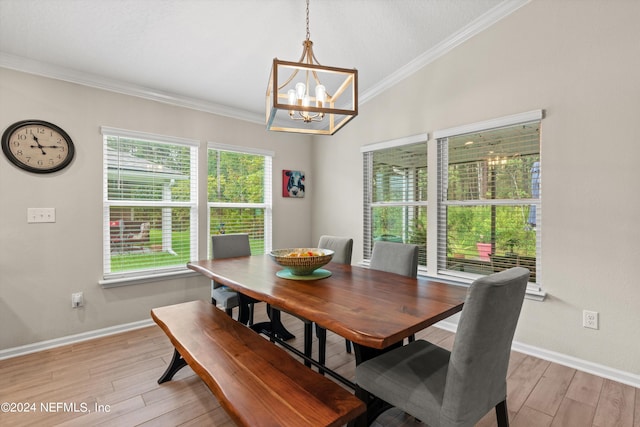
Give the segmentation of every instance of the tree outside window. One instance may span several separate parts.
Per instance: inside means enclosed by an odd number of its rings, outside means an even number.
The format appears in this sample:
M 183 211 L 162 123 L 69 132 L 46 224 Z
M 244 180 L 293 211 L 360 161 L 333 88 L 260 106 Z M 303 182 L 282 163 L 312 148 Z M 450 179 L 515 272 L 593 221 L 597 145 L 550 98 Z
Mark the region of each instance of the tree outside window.
M 271 164 L 272 154 L 267 152 L 246 152 L 238 151 L 212 144 L 208 151 L 208 173 L 207 184 L 209 215 L 209 235 L 239 233 L 249 233 L 252 254 L 263 254 L 271 249 L 271 195 L 272 169 Z

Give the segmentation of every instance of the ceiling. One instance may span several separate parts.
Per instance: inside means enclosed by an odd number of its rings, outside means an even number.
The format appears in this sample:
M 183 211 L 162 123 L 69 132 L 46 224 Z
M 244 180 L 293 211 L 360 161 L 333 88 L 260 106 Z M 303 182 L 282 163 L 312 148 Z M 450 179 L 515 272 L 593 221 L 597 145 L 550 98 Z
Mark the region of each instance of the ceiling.
M 297 61 L 302 53 L 302 42 L 306 36 L 305 0 L 0 0 L 0 66 L 185 106 L 228 116 L 259 122 L 264 122 L 265 94 L 273 58 Z M 310 38 L 314 43 L 314 53 L 322 65 L 358 69 L 360 103 L 364 102 L 525 4 L 530 0 L 310 0 Z

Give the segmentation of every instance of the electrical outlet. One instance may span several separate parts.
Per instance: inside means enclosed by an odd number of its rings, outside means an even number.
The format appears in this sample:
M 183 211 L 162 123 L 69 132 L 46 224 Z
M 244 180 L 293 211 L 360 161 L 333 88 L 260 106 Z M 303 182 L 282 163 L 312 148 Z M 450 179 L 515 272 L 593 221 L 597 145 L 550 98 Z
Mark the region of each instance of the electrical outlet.
M 76 292 L 78 293 L 73 293 L 71 297 L 72 301 L 72 308 L 76 308 L 80 307 L 84 305 L 83 294 L 82 292 Z
M 584 310 L 583 311 L 583 327 L 593 329 L 599 329 L 599 313 L 594 311 Z

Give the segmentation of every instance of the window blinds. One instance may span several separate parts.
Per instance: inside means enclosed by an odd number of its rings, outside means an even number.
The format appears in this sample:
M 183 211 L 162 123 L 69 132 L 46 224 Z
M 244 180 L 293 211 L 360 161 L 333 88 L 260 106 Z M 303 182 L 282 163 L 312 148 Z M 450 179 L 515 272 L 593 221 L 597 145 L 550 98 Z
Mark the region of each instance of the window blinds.
M 234 148 L 217 144 L 210 144 L 208 152 L 208 176 L 207 187 L 209 214 L 209 235 L 232 233 L 249 233 L 252 254 L 262 254 L 271 250 L 272 176 L 272 162 L 273 152 L 257 150 L 242 151 L 238 148 Z
M 105 280 L 126 277 L 133 277 L 183 269 L 186 262 L 197 259 L 197 141 L 153 135 L 103 127 L 104 189 L 103 233 L 104 273 Z
M 440 174 L 438 193 L 439 203 L 439 234 L 438 239 L 439 269 L 465 273 L 488 274 L 513 265 L 526 265 L 532 272 L 531 280 L 536 281 L 537 254 L 540 248 L 539 230 L 540 226 L 540 120 L 450 136 L 438 139 L 438 166 Z
M 370 258 L 372 248 L 375 241 L 388 241 L 418 244 L 420 248 L 419 265 L 426 266 L 427 191 L 427 136 L 423 135 L 401 144 L 388 143 L 379 145 L 372 149 L 363 152 L 364 188 L 364 259 Z

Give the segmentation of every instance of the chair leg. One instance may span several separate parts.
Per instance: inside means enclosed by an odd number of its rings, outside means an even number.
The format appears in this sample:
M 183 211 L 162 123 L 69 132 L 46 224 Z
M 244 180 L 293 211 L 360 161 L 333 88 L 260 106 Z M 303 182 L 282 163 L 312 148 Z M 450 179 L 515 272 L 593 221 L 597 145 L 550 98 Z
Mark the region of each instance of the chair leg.
M 249 319 L 248 326 L 252 326 L 254 322 L 254 303 L 250 303 L 249 306 Z
M 310 359 L 312 355 L 313 323 L 312 322 L 304 322 L 304 355 Z M 311 368 L 311 363 L 307 360 L 304 361 L 305 366 Z
M 506 398 L 505 400 L 497 404 L 495 408 L 497 420 L 498 427 L 509 427 L 509 420 L 507 407 Z
M 324 366 L 326 362 L 326 329 L 319 327 L 316 323 L 316 335 L 318 339 L 318 361 L 320 365 Z M 319 368 L 319 373 L 324 374 L 324 370 Z
M 351 341 L 346 339 L 345 338 L 346 352 L 350 354 L 352 350 Z
M 415 334 L 413 334 L 408 337 L 408 342 L 410 343 L 415 341 Z
M 229 308 L 225 309 L 226 314 L 231 317 L 232 317 L 233 308 L 232 310 L 232 308 Z

